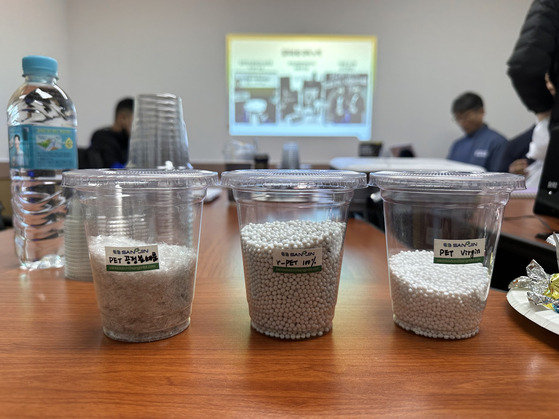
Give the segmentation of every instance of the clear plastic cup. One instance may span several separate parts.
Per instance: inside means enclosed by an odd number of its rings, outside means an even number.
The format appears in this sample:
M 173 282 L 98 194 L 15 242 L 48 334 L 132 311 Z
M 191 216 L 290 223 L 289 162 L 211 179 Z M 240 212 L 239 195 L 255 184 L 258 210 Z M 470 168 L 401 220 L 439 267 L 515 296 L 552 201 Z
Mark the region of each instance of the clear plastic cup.
M 189 157 L 189 149 L 186 126 L 183 117 L 182 99 L 172 94 L 161 93 L 159 94 L 141 94 L 136 97 L 134 108 L 134 115 L 130 139 L 128 168 L 192 168 Z
M 324 335 L 331 330 L 335 311 L 349 205 L 355 189 L 366 187 L 366 174 L 347 171 L 257 170 L 240 170 L 222 173 L 222 185 L 232 188 L 238 214 L 248 304 L 252 327 L 259 332 L 274 337 L 285 339 L 301 339 Z
M 282 150 L 281 169 L 300 169 L 299 154 L 299 145 L 295 142 L 288 142 L 283 145 Z
M 77 194 L 72 188 L 66 191 L 68 198 L 68 211 L 64 223 L 65 272 L 65 277 L 69 279 L 80 281 L 92 281 L 93 279 L 89 262 L 89 257 L 87 240 L 85 230 L 84 216 L 81 203 Z
M 504 208 L 513 190 L 525 188 L 524 177 L 505 173 L 422 171 L 397 172 L 382 171 L 370 174 L 370 185 L 379 187 L 383 201 L 390 287 L 394 321 L 403 328 L 428 337 L 450 339 L 468 338 L 478 333 L 489 290 Z
M 104 333 L 112 339 L 131 342 L 152 341 L 172 337 L 189 327 L 194 291 L 202 210 L 207 187 L 217 183 L 217 173 L 193 170 L 129 170 L 89 169 L 63 173 L 63 186 L 77 190 L 85 215 L 85 228 L 93 277 Z

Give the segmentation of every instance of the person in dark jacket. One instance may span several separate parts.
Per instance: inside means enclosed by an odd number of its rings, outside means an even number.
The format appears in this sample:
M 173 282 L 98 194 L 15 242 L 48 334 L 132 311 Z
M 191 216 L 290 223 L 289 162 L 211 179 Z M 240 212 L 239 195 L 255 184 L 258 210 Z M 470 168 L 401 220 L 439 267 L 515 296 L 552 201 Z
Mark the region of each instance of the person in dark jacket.
M 508 172 L 518 174 L 524 174 L 526 168 L 534 161 L 527 157 L 532 136 L 534 131 L 535 125 L 532 125 L 531 127 L 509 140 L 500 157 L 500 162 L 497 168 L 497 171 L 502 172 Z
M 527 174 L 527 186 L 531 187 L 543 184 L 549 184 L 550 168 L 544 161 L 554 157 L 555 151 L 559 145 L 559 101 L 555 101 L 555 87 L 559 82 L 559 0 L 534 0 L 529 9 L 512 54 L 507 63 L 508 67 L 507 72 L 518 95 L 525 106 L 535 114 L 537 121 L 530 147 L 529 157 L 535 158 L 535 162 L 526 168 Z
M 507 63 L 508 67 L 507 72 L 520 99 L 526 107 L 536 115 L 537 122 L 549 118 L 549 131 L 551 140 L 559 141 L 559 101 L 555 101 L 546 78 L 546 73 L 552 85 L 557 86 L 559 82 L 559 0 L 534 0 L 529 9 L 512 54 Z
M 129 142 L 133 117 L 133 110 L 134 102 L 132 98 L 125 98 L 118 102 L 115 111 L 114 121 L 112 126 L 95 131 L 91 139 L 91 143 L 87 153 L 88 166 L 91 168 L 124 168 L 128 159 Z

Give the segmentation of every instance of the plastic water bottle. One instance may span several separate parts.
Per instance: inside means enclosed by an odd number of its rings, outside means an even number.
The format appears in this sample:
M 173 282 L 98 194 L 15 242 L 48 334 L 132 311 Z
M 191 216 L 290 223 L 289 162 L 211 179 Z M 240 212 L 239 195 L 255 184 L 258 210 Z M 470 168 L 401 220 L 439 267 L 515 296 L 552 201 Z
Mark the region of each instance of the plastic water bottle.
M 22 59 L 24 83 L 14 93 L 10 99 L 7 108 L 11 186 L 11 199 L 15 237 L 15 250 L 22 267 L 32 269 L 59 267 L 64 266 L 64 221 L 67 209 L 67 202 L 61 186 L 62 171 L 77 168 L 77 145 L 76 141 L 77 121 L 74 104 L 64 91 L 57 85 L 58 73 L 58 63 L 54 58 L 39 56 L 27 56 Z

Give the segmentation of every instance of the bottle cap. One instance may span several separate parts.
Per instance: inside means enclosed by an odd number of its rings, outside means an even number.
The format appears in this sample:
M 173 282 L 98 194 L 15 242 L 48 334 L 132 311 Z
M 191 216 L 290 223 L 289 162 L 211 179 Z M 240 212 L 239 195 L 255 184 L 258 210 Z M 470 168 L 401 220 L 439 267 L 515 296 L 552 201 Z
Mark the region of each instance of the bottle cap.
M 50 57 L 42 56 L 33 55 L 29 56 L 23 57 L 22 62 L 23 72 L 23 76 L 32 75 L 40 75 L 58 77 L 58 64 L 56 60 Z

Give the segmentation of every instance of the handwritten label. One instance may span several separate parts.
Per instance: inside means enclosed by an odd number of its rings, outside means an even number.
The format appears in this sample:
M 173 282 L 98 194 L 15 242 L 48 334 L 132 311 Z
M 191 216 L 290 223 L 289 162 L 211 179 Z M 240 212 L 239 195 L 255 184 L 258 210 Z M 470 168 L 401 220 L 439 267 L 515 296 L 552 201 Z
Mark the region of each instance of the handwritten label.
M 314 248 L 312 249 L 274 249 L 272 253 L 273 261 L 273 272 L 298 274 L 303 273 L 311 273 L 320 272 L 322 269 L 322 248 Z
M 485 238 L 480 239 L 458 240 L 434 239 L 434 263 L 445 264 L 458 264 L 483 263 L 485 255 Z
M 159 264 L 158 245 L 145 245 L 147 246 L 135 247 L 115 247 L 105 246 L 105 259 L 107 271 L 128 272 L 134 272 L 151 270 L 155 270 L 159 269 Z

